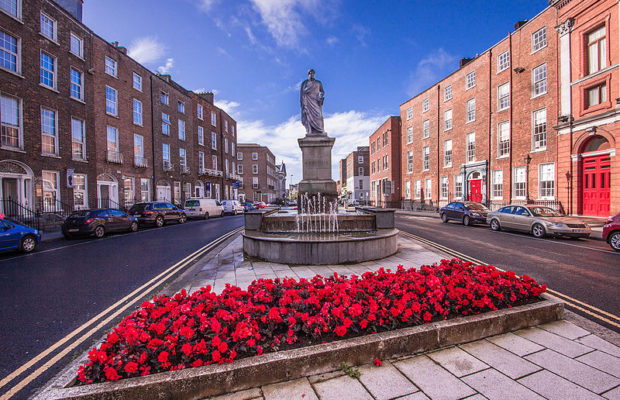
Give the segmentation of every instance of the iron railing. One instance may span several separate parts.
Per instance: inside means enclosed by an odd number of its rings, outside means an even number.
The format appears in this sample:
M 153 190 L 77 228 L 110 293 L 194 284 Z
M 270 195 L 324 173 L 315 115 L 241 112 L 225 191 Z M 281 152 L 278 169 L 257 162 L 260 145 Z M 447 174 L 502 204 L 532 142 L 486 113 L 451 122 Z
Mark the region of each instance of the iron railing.
M 106 160 L 111 163 L 122 164 L 123 164 L 123 154 L 119 152 L 115 151 L 112 151 L 108 150 L 106 154 Z
M 148 166 L 148 159 L 144 157 L 136 156 L 134 156 L 134 166 L 140 168 L 147 168 Z

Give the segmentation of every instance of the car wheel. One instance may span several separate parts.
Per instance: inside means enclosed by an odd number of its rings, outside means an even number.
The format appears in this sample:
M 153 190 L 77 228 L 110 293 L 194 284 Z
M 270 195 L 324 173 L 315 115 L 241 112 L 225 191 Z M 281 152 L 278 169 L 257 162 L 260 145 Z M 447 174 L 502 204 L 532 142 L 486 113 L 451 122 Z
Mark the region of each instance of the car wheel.
M 94 233 L 96 238 L 100 238 L 104 237 L 105 233 L 105 231 L 104 227 L 100 225 L 96 227 Z
M 206 211 L 203 217 L 205 220 L 209 219 L 209 213 L 207 212 Z
M 178 221 L 180 225 L 181 224 L 184 224 L 187 220 L 187 219 L 186 215 L 181 215 L 181 216 Z
M 136 232 L 138 229 L 138 224 L 136 222 L 132 222 L 130 226 L 130 231 L 132 232 Z
M 220 214 L 220 218 L 224 216 L 224 212 L 222 211 Z
M 63 231 L 63 236 L 66 240 L 70 240 L 74 237 L 70 234 L 68 233 L 64 233 Z
M 448 222 L 448 218 L 446 214 L 444 213 L 441 214 L 441 219 L 443 223 L 447 223 Z
M 534 226 L 532 228 L 532 235 L 537 238 L 542 238 L 546 235 L 545 228 L 540 224 L 534 224 Z
M 467 226 L 471 226 L 469 225 L 471 224 L 470 217 L 466 215 L 465 217 L 464 215 L 463 221 L 463 225 Z
M 611 234 L 608 240 L 610 245 L 615 251 L 619 251 L 620 253 L 620 232 L 615 232 Z
M 36 239 L 34 236 L 28 235 L 21 239 L 19 250 L 22 252 L 27 253 L 32 252 L 36 247 L 36 243 L 37 245 Z
M 155 224 L 158 227 L 163 227 L 165 222 L 162 216 L 160 215 L 156 217 Z
M 490 226 L 493 231 L 500 231 L 501 229 L 501 227 L 499 221 L 496 219 L 492 219 L 490 223 Z

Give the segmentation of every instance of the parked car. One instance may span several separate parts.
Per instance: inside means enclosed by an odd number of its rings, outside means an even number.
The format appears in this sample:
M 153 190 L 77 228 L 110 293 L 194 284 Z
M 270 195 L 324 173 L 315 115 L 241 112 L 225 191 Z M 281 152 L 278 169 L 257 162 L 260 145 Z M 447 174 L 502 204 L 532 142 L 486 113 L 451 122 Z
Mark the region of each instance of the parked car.
M 236 200 L 222 200 L 222 205 L 224 209 L 224 214 L 229 214 L 236 215 L 244 212 L 244 207 Z
M 37 246 L 40 242 L 41 238 L 39 231 L 35 229 L 4 219 L 4 215 L 0 215 L 0 250 L 18 250 L 22 252 L 27 253 L 34 251 Z
M 446 223 L 450 220 L 456 220 L 461 222 L 467 226 L 478 223 L 486 224 L 486 218 L 489 211 L 483 204 L 475 202 L 452 202 L 441 208 L 439 212 L 442 222 Z
M 162 227 L 163 225 L 172 221 L 175 221 L 181 224 L 185 223 L 187 219 L 186 213 L 181 209 L 168 202 L 151 202 L 147 203 L 137 203 L 132 206 L 128 213 L 137 218 L 140 224 L 153 224 L 158 227 Z
M 249 202 L 245 202 L 244 204 L 243 202 L 244 212 L 246 212 L 251 211 L 256 209 L 256 208 L 253 203 Z
M 606 240 L 612 248 L 616 251 L 620 251 L 620 213 L 613 217 L 609 218 L 603 228 L 603 240 Z
M 261 201 L 260 202 L 256 202 L 252 204 L 256 207 L 254 208 L 258 209 L 267 208 L 268 206 L 267 204 Z
M 538 238 L 541 238 L 548 235 L 553 236 L 563 236 L 575 238 L 586 238 L 590 236 L 591 232 L 591 228 L 585 223 L 577 218 L 565 216 L 548 207 L 533 205 L 510 205 L 488 213 L 487 220 L 492 230 L 497 231 L 504 229 L 509 229 L 527 232 Z
M 204 198 L 194 198 L 186 200 L 184 209 L 187 217 L 192 218 L 202 218 L 207 219 L 210 217 L 218 216 L 221 217 L 224 212 L 224 208 L 220 202 L 214 199 Z
M 97 209 L 95 210 L 80 210 L 73 213 L 66 219 L 62 226 L 62 233 L 65 238 L 69 239 L 76 236 L 88 236 L 93 235 L 98 238 L 102 238 L 106 233 L 115 232 L 134 232 L 138 230 L 138 219 L 117 209 Z

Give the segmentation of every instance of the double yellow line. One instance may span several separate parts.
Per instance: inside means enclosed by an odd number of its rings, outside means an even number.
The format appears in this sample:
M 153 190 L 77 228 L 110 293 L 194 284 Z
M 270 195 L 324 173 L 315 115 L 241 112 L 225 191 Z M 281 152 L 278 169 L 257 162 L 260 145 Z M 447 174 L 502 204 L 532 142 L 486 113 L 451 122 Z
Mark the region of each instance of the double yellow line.
M 44 372 L 84 342 L 92 337 L 98 331 L 150 293 L 171 277 L 232 236 L 240 232 L 244 227 L 240 227 L 225 234 L 194 252 L 158 275 L 82 325 L 42 352 L 4 378 L 0 382 L 0 390 L 10 382 L 23 374 L 29 369 L 39 363 L 50 354 L 63 346 L 86 329 L 91 328 L 74 340 L 54 356 L 12 387 L 0 397 L 0 400 L 5 400 L 11 398 Z M 113 313 L 106 317 L 111 311 Z
M 547 288 L 547 295 L 555 299 L 562 301 L 568 306 L 583 312 L 597 319 L 615 327 L 620 329 L 620 317 L 605 311 L 557 291 L 549 288 Z M 437 243 L 413 234 L 402 231 L 400 233 L 404 235 L 444 252 L 454 257 L 477 264 L 487 265 L 487 263 Z M 503 271 L 502 269 L 496 267 L 498 270 Z

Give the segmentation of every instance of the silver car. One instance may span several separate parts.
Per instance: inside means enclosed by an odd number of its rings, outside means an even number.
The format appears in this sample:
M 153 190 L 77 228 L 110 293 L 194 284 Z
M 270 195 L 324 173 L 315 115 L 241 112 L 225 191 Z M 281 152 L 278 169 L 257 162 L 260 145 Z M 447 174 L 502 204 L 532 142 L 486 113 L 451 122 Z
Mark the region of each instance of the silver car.
M 588 238 L 591 233 L 590 227 L 585 223 L 579 219 L 565 216 L 548 207 L 533 205 L 510 205 L 487 214 L 487 222 L 493 231 L 498 231 L 502 229 L 508 229 L 529 232 L 535 237 L 540 238 L 547 236 L 563 236 L 575 238 Z

